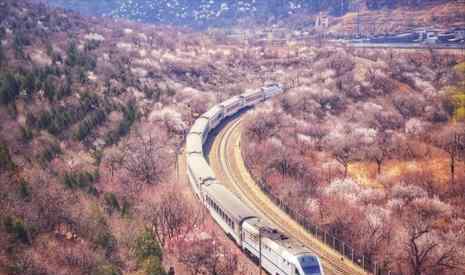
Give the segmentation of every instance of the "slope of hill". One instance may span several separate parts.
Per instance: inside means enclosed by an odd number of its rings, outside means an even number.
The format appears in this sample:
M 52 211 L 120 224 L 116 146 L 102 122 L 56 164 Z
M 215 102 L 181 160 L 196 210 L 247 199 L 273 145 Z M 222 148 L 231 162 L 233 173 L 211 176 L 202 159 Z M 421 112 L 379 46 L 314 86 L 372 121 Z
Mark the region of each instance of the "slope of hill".
M 158 27 L 99 18 L 84 18 L 75 13 L 17 0 L 0 1 L 0 248 L 0 274 L 115 274 L 143 272 L 160 275 L 161 249 L 177 247 L 174 243 L 194 230 L 202 230 L 209 224 L 195 218 L 200 212 L 195 203 L 184 196 L 186 185 L 175 185 L 175 152 L 182 142 L 184 132 L 196 116 L 218 99 L 242 90 L 241 85 L 252 86 L 259 81 L 257 75 L 244 73 L 257 59 L 223 44 L 200 33 L 193 35 L 172 27 Z M 165 222 L 156 211 L 177 211 L 177 231 L 168 236 L 152 228 L 152 223 Z M 222 242 L 203 243 L 197 245 L 217 245 Z M 191 237 L 185 244 L 190 246 L 195 239 Z
M 359 12 L 349 12 L 345 15 L 341 17 L 332 17 L 330 20 L 330 25 L 327 31 L 337 33 L 383 34 L 388 33 L 398 33 L 408 31 L 417 28 L 431 28 L 448 29 L 454 27 L 465 27 L 465 2 L 460 3 L 456 1 L 447 1 L 443 3 L 429 3 L 422 6 L 413 8 L 409 6 L 401 7 L 397 7 L 392 9 L 372 10 L 366 9 Z
M 258 22 L 267 23 L 271 20 L 292 18 L 294 14 L 310 15 L 320 11 L 327 12 L 333 16 L 340 16 L 350 12 L 361 10 L 395 9 L 399 8 L 420 9 L 434 5 L 447 3 L 454 4 L 458 1 L 428 0 L 430 1 L 362 0 L 353 1 L 343 0 L 323 0 L 319 1 L 309 0 L 247 0 L 241 1 L 225 0 L 221 1 L 191 0 L 163 0 L 156 1 L 138 0 L 75 1 L 53 0 L 47 0 L 52 4 L 81 11 L 87 14 L 106 15 L 146 22 L 161 23 L 168 23 L 196 27 L 223 26 L 237 23 L 239 19 L 249 18 Z

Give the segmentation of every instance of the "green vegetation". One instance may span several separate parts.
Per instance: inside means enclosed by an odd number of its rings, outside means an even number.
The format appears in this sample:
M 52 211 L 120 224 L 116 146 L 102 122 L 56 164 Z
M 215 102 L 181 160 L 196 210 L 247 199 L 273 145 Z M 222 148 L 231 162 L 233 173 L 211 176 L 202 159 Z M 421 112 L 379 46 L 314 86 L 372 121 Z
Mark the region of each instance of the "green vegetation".
M 465 121 L 465 83 L 458 83 L 456 86 L 449 88 L 448 96 L 445 101 L 444 104 L 446 108 L 453 117 L 454 121 Z M 457 72 L 465 75 L 465 61 L 453 67 Z
M 101 110 L 97 110 L 88 115 L 79 125 L 77 132 L 75 134 L 75 138 L 80 141 L 83 141 L 92 131 L 94 129 L 98 126 L 105 122 L 107 115 L 105 111 Z
M 39 82 L 37 78 L 36 80 L 36 73 L 28 71 L 24 73 L 22 82 L 21 83 L 21 90 L 23 90 L 25 91 L 27 96 L 30 98 L 36 90 L 39 85 Z
M 62 152 L 62 151 L 58 144 L 52 144 L 42 151 L 42 152 L 39 156 L 39 161 L 43 164 L 41 165 L 45 165 L 55 158 L 57 156 L 63 153 Z
M 4 51 L 4 49 L 2 43 L 0 43 L 0 65 L 4 64 L 7 59 L 6 60 L 6 55 Z
M 106 144 L 109 145 L 116 144 L 122 138 L 120 137 L 126 136 L 129 132 L 131 127 L 136 120 L 137 118 L 137 107 L 135 102 L 131 101 L 128 105 L 128 106 L 123 109 L 124 115 L 123 119 L 119 124 L 117 129 L 110 132 L 107 137 L 106 140 Z
M 51 77 L 47 77 L 43 85 L 44 93 L 45 97 L 51 102 L 55 101 L 57 97 L 57 94 L 56 85 Z
M 66 64 L 71 67 L 82 67 L 82 68 L 87 70 L 91 70 L 95 69 L 96 65 L 96 58 L 89 54 L 89 50 L 83 53 L 78 50 L 76 43 L 74 40 L 69 43 L 67 51 L 67 57 Z M 95 47 L 95 45 L 91 45 L 91 47 Z
M 6 144 L 2 142 L 0 142 L 0 171 L 11 171 L 15 169 L 16 167 L 15 163 L 12 161 L 11 156 L 9 152 L 9 150 Z
M 114 210 L 119 211 L 121 210 L 121 208 L 117 199 L 116 195 L 113 193 L 109 192 L 104 194 L 104 199 L 106 204 L 110 210 L 110 211 Z
M 120 275 L 121 273 L 118 268 L 113 265 L 108 264 L 104 264 L 104 265 L 99 266 L 94 273 L 91 274 L 95 275 Z
M 0 76 L 0 102 L 3 104 L 8 104 L 16 100 L 16 99 L 20 93 L 21 83 L 18 76 L 9 72 L 5 72 L 7 73 L 1 73 Z
M 79 51 L 77 47 L 76 43 L 73 39 L 69 44 L 68 46 L 67 53 L 67 62 L 66 60 L 67 65 L 72 66 L 74 66 L 78 64 L 79 55 Z
M 146 86 L 144 86 L 143 91 L 146 97 L 146 98 L 150 99 L 154 99 L 155 102 L 158 102 L 160 99 L 161 94 L 160 90 L 156 88 L 154 89 L 152 89 Z
M 101 209 L 97 204 L 92 204 L 91 209 L 91 215 L 89 218 L 90 221 L 92 221 L 87 229 L 87 237 L 91 240 L 93 244 L 106 250 L 106 254 L 110 253 L 116 248 L 117 242 L 110 230 L 109 226 L 106 221 L 104 214 Z
M 63 176 L 62 182 L 67 188 L 72 189 L 82 189 L 87 191 L 88 193 L 93 194 L 95 193 L 95 189 L 93 185 L 98 178 L 99 176 L 98 171 L 91 173 L 87 171 L 81 172 L 83 171 L 72 171 L 74 172 L 69 172 L 65 173 L 64 178 Z
M 105 204 L 107 207 L 108 213 L 112 214 L 114 210 L 120 212 L 121 216 L 124 217 L 129 215 L 130 204 L 129 203 L 124 197 L 121 202 L 118 199 L 114 193 L 110 192 L 104 194 L 104 198 Z
M 86 43 L 84 47 L 84 49 L 86 52 L 94 50 L 100 47 L 101 42 L 97 40 L 91 40 L 87 42 Z
M 21 179 L 19 183 L 18 193 L 21 199 L 25 200 L 26 201 L 30 201 L 31 197 L 31 191 L 29 185 L 29 184 L 25 179 Z
M 135 246 L 135 254 L 137 262 L 142 269 L 144 270 L 146 274 L 153 275 L 165 275 L 166 273 L 163 268 L 161 263 L 163 258 L 163 254 L 161 248 L 150 231 L 146 230 L 137 238 Z
M 116 245 L 116 240 L 112 234 L 111 234 L 110 230 L 106 224 L 100 229 L 102 230 L 97 231 L 95 235 L 94 242 L 97 245 L 103 248 L 108 252 L 109 252 L 113 251 Z
M 157 257 L 153 256 L 150 256 L 146 258 L 142 265 L 142 269 L 144 270 L 147 275 L 165 275 L 167 274 L 164 269 L 161 262 L 161 259 Z
M 20 59 L 24 59 L 25 57 L 24 50 L 24 46 L 29 46 L 31 43 L 30 39 L 26 36 L 25 32 L 22 31 L 22 30 L 18 30 L 14 32 L 13 46 L 15 50 L 15 54 L 16 58 Z
M 24 244 L 31 244 L 30 233 L 25 223 L 23 219 L 18 218 L 9 216 L 4 219 L 3 224 L 6 232 L 13 236 L 13 237 L 15 241 L 20 242 Z
M 66 129 L 76 122 L 80 120 L 90 112 L 95 109 L 102 107 L 102 103 L 98 96 L 94 94 L 85 93 L 82 97 L 79 105 L 72 105 L 55 107 L 50 110 L 43 111 L 38 115 L 38 119 L 31 115 L 28 118 L 28 124 L 40 129 L 46 129 L 50 133 L 56 136 L 62 133 Z M 100 122 L 102 114 L 101 114 L 96 117 L 96 122 Z M 83 129 L 81 135 L 84 136 L 88 130 Z
M 465 62 L 463 62 L 458 64 L 454 67 L 456 71 L 465 75 Z
M 30 142 L 33 138 L 33 133 L 31 129 L 27 127 L 22 127 L 20 129 L 21 131 L 21 135 L 24 142 Z

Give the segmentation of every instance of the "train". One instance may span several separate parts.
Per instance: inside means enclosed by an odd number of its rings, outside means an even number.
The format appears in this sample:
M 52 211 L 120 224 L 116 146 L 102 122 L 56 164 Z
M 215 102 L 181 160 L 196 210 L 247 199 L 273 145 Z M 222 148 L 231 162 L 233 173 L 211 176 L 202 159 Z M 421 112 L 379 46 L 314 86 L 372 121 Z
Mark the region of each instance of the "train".
M 235 242 L 242 250 L 268 273 L 274 275 L 324 275 L 320 258 L 296 240 L 288 236 L 264 220 L 253 210 L 244 204 L 238 197 L 219 182 L 205 157 L 203 147 L 210 133 L 223 121 L 244 109 L 249 108 L 274 96 L 284 93 L 285 89 L 280 83 L 267 83 L 259 89 L 248 90 L 212 107 L 195 121 L 186 137 L 187 176 L 195 194 L 227 236 Z

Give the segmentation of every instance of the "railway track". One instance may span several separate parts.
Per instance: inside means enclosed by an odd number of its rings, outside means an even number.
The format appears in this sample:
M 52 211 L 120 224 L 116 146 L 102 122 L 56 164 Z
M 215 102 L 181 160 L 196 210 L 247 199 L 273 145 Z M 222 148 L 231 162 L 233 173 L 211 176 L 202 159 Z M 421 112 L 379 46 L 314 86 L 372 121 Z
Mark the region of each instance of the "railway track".
M 270 200 L 255 183 L 245 167 L 240 151 L 241 129 L 243 116 L 232 120 L 221 128 L 212 142 L 208 156 L 211 166 L 220 181 L 228 187 L 232 192 L 236 193 L 241 200 L 250 207 L 255 210 L 264 218 L 292 237 L 298 240 L 310 249 L 322 259 L 322 263 L 326 274 L 334 275 L 345 274 L 350 275 L 367 274 L 365 271 L 332 249 L 328 247 L 314 237 Z

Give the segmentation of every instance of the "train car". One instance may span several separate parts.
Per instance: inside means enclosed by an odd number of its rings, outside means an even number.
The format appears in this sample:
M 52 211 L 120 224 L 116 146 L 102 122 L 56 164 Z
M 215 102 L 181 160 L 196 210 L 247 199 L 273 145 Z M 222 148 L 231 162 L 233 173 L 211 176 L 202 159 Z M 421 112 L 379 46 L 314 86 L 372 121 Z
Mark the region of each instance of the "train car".
M 220 184 L 210 184 L 202 186 L 202 193 L 204 197 L 205 204 L 214 219 L 231 239 L 233 239 L 240 247 L 242 242 L 241 237 L 241 232 L 242 224 L 248 219 L 256 217 L 256 214 L 251 209 L 244 205 L 244 203 L 225 187 Z
M 203 117 L 199 117 L 194 123 L 190 130 L 189 134 L 196 134 L 200 135 L 202 139 L 202 142 L 203 144 L 208 136 L 209 130 L 208 124 L 209 126 L 209 120 Z
M 210 131 L 219 125 L 223 119 L 235 114 L 245 107 L 255 105 L 261 101 L 284 91 L 283 87 L 278 84 L 272 83 L 258 90 L 248 91 L 240 96 L 236 96 L 212 108 L 195 121 L 186 139 L 187 165 L 188 178 L 196 194 L 209 211 L 213 218 L 227 235 L 254 259 L 262 258 L 261 264 L 268 273 L 275 275 L 317 275 L 324 274 L 319 259 L 303 246 L 262 221 L 253 210 L 244 205 L 244 203 L 224 186 L 217 182 L 216 178 L 203 153 L 203 145 L 207 138 Z
M 287 275 L 325 275 L 318 257 L 305 247 L 296 241 L 290 238 L 278 230 L 259 219 L 254 218 L 244 221 L 242 229 L 242 248 L 251 256 L 258 261 L 260 258 L 262 267 L 270 274 Z
M 224 108 L 220 105 L 216 105 L 210 109 L 200 117 L 205 118 L 209 120 L 209 125 L 208 123 L 209 131 L 210 131 L 217 127 L 221 122 L 224 117 Z
M 224 109 L 224 117 L 228 117 L 235 114 L 244 107 L 244 98 L 241 96 L 235 96 L 223 102 L 221 105 Z
M 192 155 L 188 155 L 187 160 L 187 167 L 188 177 L 190 182 L 199 198 L 202 199 L 201 193 L 202 191 L 202 186 L 212 182 L 216 182 L 216 179 L 214 173 L 207 162 L 203 155 L 193 154 Z
M 186 138 L 186 153 L 187 155 L 196 154 L 203 156 L 203 145 L 202 136 L 201 134 L 193 133 L 189 133 Z
M 261 88 L 264 94 L 266 100 L 267 99 L 271 97 L 284 92 L 284 90 L 282 86 L 276 83 L 270 83 Z
M 258 89 L 254 90 L 249 90 L 242 94 L 242 95 L 244 98 L 245 102 L 245 106 L 249 107 L 257 104 L 265 99 L 264 93 L 261 89 Z

